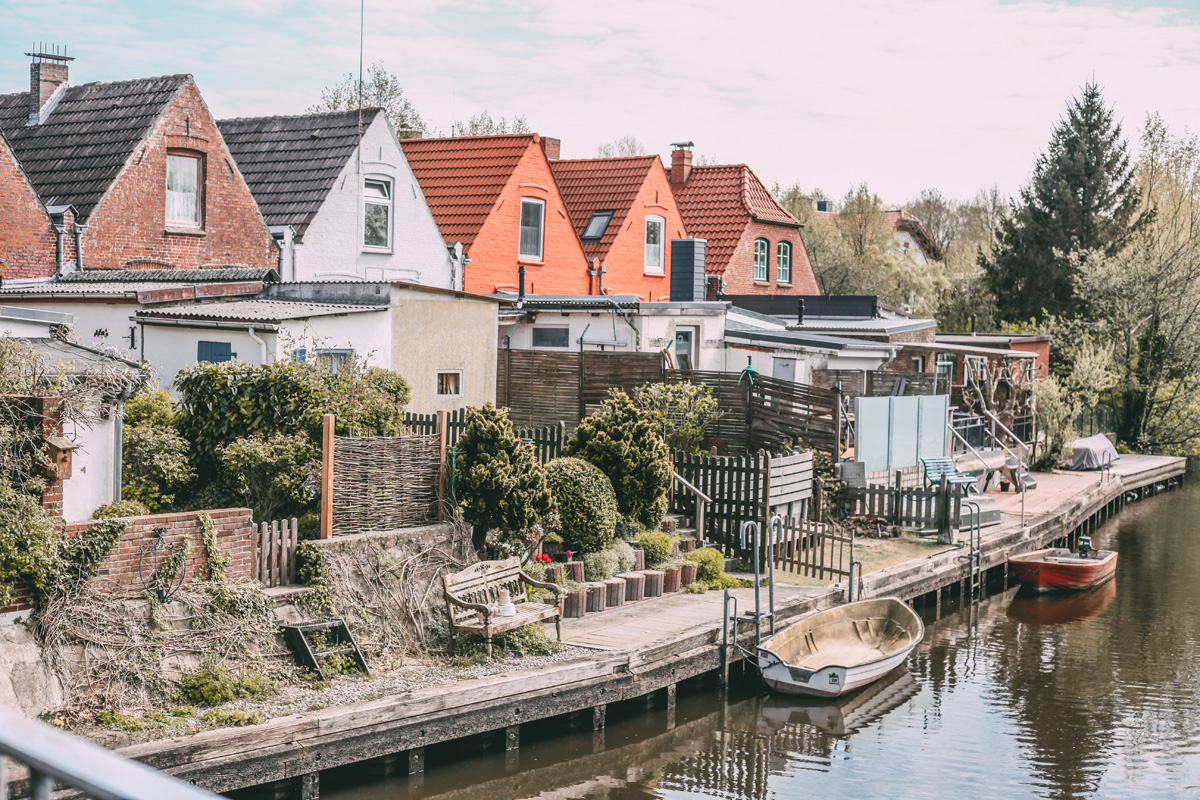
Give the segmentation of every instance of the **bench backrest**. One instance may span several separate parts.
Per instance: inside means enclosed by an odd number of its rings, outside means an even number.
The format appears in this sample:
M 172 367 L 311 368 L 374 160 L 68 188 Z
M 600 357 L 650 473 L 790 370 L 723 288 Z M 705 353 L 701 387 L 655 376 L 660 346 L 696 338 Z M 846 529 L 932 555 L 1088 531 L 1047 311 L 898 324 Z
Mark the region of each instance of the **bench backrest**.
M 520 558 L 513 557 L 508 559 L 480 562 L 460 572 L 444 575 L 443 580 L 446 593 L 462 601 L 486 605 L 496 605 L 500 588 L 507 589 L 514 603 L 525 600 L 526 585 L 520 579 Z M 475 618 L 476 611 L 449 604 L 449 612 L 455 623 L 468 622 Z
M 922 463 L 924 467 L 926 482 L 937 482 L 943 475 L 954 476 L 958 474 L 957 466 L 952 458 L 946 457 L 937 457 L 933 458 L 923 458 Z

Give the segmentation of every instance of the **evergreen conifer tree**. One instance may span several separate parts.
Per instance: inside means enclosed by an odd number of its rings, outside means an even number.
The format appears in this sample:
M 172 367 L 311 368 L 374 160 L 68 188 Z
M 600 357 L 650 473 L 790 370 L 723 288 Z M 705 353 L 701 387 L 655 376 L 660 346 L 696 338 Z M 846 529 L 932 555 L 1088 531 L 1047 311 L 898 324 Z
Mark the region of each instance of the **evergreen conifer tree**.
M 993 291 L 998 295 L 1001 317 L 1011 320 L 1041 319 L 1045 314 L 1077 315 L 1087 300 L 1076 297 L 1071 253 L 1095 249 L 1110 255 L 1121 249 L 1140 222 L 1136 217 L 1138 198 L 1126 142 L 1110 108 L 1105 106 L 1099 86 L 1088 82 L 1053 131 L 1047 151 L 1038 157 L 1031 183 L 1023 188 L 1010 216 L 1001 225 L 994 257 L 981 259 Z

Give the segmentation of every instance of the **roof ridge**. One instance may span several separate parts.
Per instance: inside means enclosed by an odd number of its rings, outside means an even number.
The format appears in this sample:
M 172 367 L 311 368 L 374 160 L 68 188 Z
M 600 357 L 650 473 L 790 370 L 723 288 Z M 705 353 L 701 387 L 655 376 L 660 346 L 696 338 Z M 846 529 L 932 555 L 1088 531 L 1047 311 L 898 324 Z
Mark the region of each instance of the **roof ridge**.
M 607 162 L 623 160 L 649 160 L 658 158 L 658 155 L 650 154 L 651 155 L 629 156 L 599 157 L 587 158 L 563 159 L 556 159 L 551 162 L 553 164 L 560 163 L 583 162 Z
M 328 117 L 357 114 L 358 111 L 378 113 L 384 109 L 377 107 L 366 107 L 361 109 L 349 109 L 334 111 L 326 111 L 289 115 L 273 115 L 238 117 L 225 118 L 216 120 L 216 124 L 239 122 L 274 120 L 289 120 L 305 118 Z
M 531 138 L 538 135 L 535 131 L 527 133 L 512 133 L 464 136 L 423 137 L 400 140 L 402 144 L 412 143 L 439 142 L 491 139 L 510 138 Z

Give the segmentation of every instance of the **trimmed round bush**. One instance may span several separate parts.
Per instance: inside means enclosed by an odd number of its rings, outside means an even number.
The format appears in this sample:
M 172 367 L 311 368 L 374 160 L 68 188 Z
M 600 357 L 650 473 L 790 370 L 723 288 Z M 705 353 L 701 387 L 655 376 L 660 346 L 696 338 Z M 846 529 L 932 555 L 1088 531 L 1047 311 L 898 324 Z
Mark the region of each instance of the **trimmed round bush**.
M 685 558 L 698 564 L 697 573 L 697 581 L 719 581 L 724 574 L 725 570 L 725 560 L 721 552 L 714 548 L 701 548 L 686 554 Z
M 619 560 L 616 552 L 611 547 L 594 553 L 585 553 L 581 559 L 584 565 L 585 579 L 589 581 L 602 581 L 612 577 L 618 573 Z
M 644 551 L 647 568 L 655 569 L 671 557 L 673 541 L 672 537 L 663 531 L 653 530 L 645 530 L 637 537 L 638 547 Z
M 624 541 L 615 541 L 608 550 L 616 554 L 618 561 L 616 574 L 629 572 L 633 567 L 635 562 L 635 558 L 632 546 Z
M 584 553 L 596 553 L 606 549 L 612 543 L 617 514 L 617 503 L 611 482 L 598 468 L 581 459 L 565 457 L 552 460 L 546 465 L 546 476 L 556 509 L 562 522 L 563 548 Z

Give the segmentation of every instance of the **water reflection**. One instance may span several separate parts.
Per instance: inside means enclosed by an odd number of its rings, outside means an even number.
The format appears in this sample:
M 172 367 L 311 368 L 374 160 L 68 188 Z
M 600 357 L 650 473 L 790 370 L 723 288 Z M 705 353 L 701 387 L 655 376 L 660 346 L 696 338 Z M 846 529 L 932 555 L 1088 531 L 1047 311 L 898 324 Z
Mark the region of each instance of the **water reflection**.
M 1096 534 L 1096 545 L 1121 551 L 1117 579 L 1081 595 L 1030 599 L 1011 589 L 962 610 L 944 606 L 941 620 L 926 614 L 927 636 L 902 669 L 858 693 L 831 704 L 758 694 L 757 681 L 748 680 L 742 696 L 723 703 L 714 688 L 682 694 L 672 728 L 661 710 L 613 720 L 600 740 L 589 730 L 523 734 L 519 759 L 506 761 L 502 754 L 467 756 L 457 751 L 445 765 L 432 767 L 417 790 L 403 776 L 339 790 L 325 782 L 321 796 L 327 800 L 379 800 L 404 797 L 503 800 L 526 798 L 845 798 L 993 797 L 998 798 L 1150 798 L 1187 796 L 1200 786 L 1200 627 L 1200 546 L 1194 521 L 1200 518 L 1200 491 L 1188 489 L 1138 503 Z

